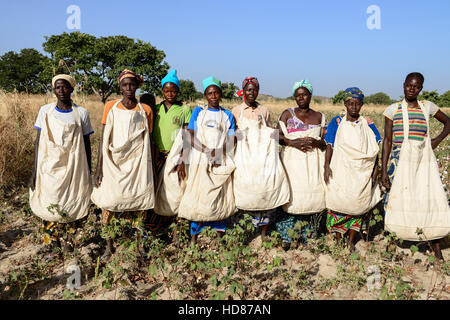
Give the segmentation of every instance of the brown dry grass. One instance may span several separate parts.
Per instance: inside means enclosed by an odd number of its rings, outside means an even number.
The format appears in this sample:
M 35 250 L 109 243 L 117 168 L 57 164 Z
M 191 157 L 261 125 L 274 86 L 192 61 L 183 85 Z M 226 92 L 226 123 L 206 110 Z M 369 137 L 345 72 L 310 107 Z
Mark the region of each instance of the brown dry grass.
M 0 90 L 0 191 L 6 191 L 14 189 L 14 187 L 27 184 L 32 169 L 34 141 L 37 134 L 33 126 L 40 107 L 56 100 L 51 95 L 32 95 L 17 93 L 5 93 Z M 101 132 L 101 120 L 104 106 L 97 96 L 88 96 L 79 94 L 73 96 L 74 102 L 86 108 L 89 112 L 95 132 L 91 137 L 94 167 L 97 156 L 97 150 Z M 284 110 L 295 105 L 295 101 L 269 98 L 259 101 L 271 110 L 272 125 L 275 125 L 277 119 Z M 382 134 L 384 124 L 382 113 L 386 106 L 368 104 L 363 107 L 362 113 L 371 117 Z M 327 103 L 318 103 L 314 101 L 310 104 L 312 109 L 323 112 L 329 121 L 335 116 L 344 111 L 344 105 L 334 105 Z M 225 108 L 230 109 L 240 104 L 241 100 L 225 100 L 221 103 Z M 188 104 L 192 108 L 205 101 L 199 100 Z M 113 95 L 110 100 L 121 98 Z M 450 109 L 444 109 L 444 112 L 449 113 Z M 162 101 L 158 97 L 157 102 Z

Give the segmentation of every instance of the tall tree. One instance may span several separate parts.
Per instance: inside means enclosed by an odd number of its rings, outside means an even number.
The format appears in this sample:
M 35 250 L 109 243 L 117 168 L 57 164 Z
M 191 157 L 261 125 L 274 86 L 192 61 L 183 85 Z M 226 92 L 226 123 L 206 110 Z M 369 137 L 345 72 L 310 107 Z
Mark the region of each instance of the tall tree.
M 15 90 L 20 92 L 35 93 L 43 93 L 50 89 L 51 74 L 48 68 L 50 65 L 50 59 L 34 49 L 30 49 L 23 49 L 18 53 L 10 51 L 0 57 L 0 88 L 8 92 Z
M 438 94 L 437 90 L 429 91 L 424 90 L 421 95 L 418 96 L 418 99 L 421 100 L 427 100 L 439 105 L 440 100 L 439 93 Z
M 395 101 L 391 99 L 388 95 L 382 92 L 380 92 L 370 95 L 364 99 L 365 104 L 366 103 L 370 103 L 384 105 L 388 105 L 394 102 L 396 102 Z
M 196 99 L 201 99 L 203 95 L 199 92 L 197 92 L 197 91 L 194 84 L 191 80 L 180 80 L 180 88 L 179 99 L 183 101 L 193 101 Z
M 76 79 L 82 90 L 90 93 L 94 92 L 99 95 L 104 104 L 112 93 L 119 93 L 117 78 L 122 69 L 128 68 L 143 76 L 145 81 L 141 89 L 146 92 L 157 93 L 159 89 L 161 79 L 167 72 L 170 66 L 164 61 L 165 55 L 164 51 L 157 49 L 149 43 L 123 36 L 96 37 L 88 34 L 75 32 L 47 37 L 43 45 L 44 50 L 50 54 L 56 67 L 66 67 Z
M 229 99 L 229 100 L 233 99 L 237 99 L 237 97 L 235 95 L 236 91 L 240 89 L 232 82 L 229 83 L 225 82 L 221 84 L 222 90 L 222 97 L 225 99 Z

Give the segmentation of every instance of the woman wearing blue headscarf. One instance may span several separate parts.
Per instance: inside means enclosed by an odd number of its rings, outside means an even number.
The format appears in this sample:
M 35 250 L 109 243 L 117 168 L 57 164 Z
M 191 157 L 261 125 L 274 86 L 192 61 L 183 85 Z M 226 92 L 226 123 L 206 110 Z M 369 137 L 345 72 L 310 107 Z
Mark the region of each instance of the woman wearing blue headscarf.
M 345 117 L 338 116 L 334 117 L 328 127 L 325 139 L 327 146 L 325 157 L 324 174 L 324 180 L 327 185 L 326 204 L 328 209 L 327 220 L 327 228 L 329 232 L 336 233 L 336 237 L 339 242 L 343 234 L 349 233 L 348 243 L 352 252 L 355 245 L 354 240 L 356 233 L 361 230 L 364 214 L 370 210 L 382 199 L 377 182 L 379 144 L 381 140 L 380 134 L 372 121 L 367 117 L 359 116 L 364 100 L 364 95 L 360 89 L 353 87 L 345 90 L 344 102 L 346 110 Z

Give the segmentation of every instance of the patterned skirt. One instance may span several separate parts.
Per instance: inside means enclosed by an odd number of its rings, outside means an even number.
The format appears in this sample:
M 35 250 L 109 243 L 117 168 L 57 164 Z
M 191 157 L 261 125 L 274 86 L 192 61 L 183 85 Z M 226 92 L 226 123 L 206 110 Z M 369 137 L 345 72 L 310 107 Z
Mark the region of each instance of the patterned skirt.
M 316 237 L 319 230 L 320 222 L 322 218 L 322 214 L 318 213 L 306 215 L 295 215 L 289 214 L 285 212 L 281 212 L 277 217 L 276 222 L 276 231 L 280 234 L 283 241 L 289 243 L 293 241 L 289 235 L 289 229 L 293 230 L 296 224 L 300 222 L 306 222 L 306 225 L 301 228 L 300 238 L 305 241 L 309 238 Z
M 42 223 L 42 228 L 41 230 L 43 234 L 43 241 L 45 245 L 49 246 L 57 243 L 61 238 L 67 240 L 67 235 L 73 235 L 76 233 L 77 229 L 82 227 L 83 223 L 87 218 L 88 217 L 68 223 L 63 223 L 51 222 L 43 220 Z
M 342 214 L 329 210 L 327 213 L 327 218 L 326 225 L 328 232 L 338 232 L 344 235 L 347 231 L 352 230 L 359 232 L 361 230 L 363 222 L 363 216 L 355 216 Z
M 258 211 L 239 210 L 239 214 L 243 215 L 247 214 L 252 216 L 252 223 L 255 228 L 264 226 L 268 225 L 272 222 L 274 214 L 275 214 L 278 209 L 279 208 L 274 209 Z
M 391 186 L 395 175 L 396 169 L 398 165 L 401 147 L 401 145 L 395 145 L 392 150 L 390 157 L 390 163 L 387 172 L 391 184 Z M 385 195 L 384 196 L 384 211 L 386 211 L 389 195 L 389 191 L 386 191 Z

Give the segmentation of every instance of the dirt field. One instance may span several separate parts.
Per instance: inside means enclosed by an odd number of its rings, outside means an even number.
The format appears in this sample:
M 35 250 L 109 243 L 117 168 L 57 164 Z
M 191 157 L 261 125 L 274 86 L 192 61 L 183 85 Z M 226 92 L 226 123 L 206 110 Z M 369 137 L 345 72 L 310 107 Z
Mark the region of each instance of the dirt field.
M 116 238 L 117 250 L 109 264 L 101 264 L 98 258 L 105 250 L 98 208 L 93 207 L 87 220 L 77 233 L 77 247 L 74 253 L 52 256 L 42 244 L 39 219 L 32 214 L 28 204 L 28 191 L 25 185 L 31 171 L 35 135 L 33 124 L 40 106 L 52 101 L 52 97 L 0 93 L 0 176 L 1 204 L 0 219 L 0 299 L 229 299 L 381 299 L 415 299 L 448 300 L 450 296 L 450 263 L 439 263 L 435 261 L 426 242 L 420 243 L 402 242 L 383 232 L 382 208 L 377 208 L 368 219 L 370 227 L 367 233 L 361 234 L 353 254 L 342 244 L 337 244 L 331 236 L 323 232 L 303 245 L 285 251 L 281 248 L 279 236 L 274 232 L 263 242 L 259 230 L 254 230 L 247 217 L 240 221 L 238 216 L 230 219 L 227 234 L 219 240 L 212 230 L 201 236 L 197 245 L 189 245 L 187 224 L 181 222 L 176 225 L 178 238 L 172 242 L 170 233 L 159 238 L 151 237 L 145 240 L 147 247 L 145 254 L 138 252 L 136 237 L 127 233 Z M 77 97 L 73 100 L 88 109 L 95 132 L 92 137 L 93 165 L 95 169 L 103 105 L 94 97 Z M 449 185 L 450 141 L 448 137 L 435 152 L 439 162 L 442 180 L 450 197 Z M 384 122 L 381 114 L 386 106 L 369 106 L 363 106 L 362 114 L 370 116 L 382 134 Z M 277 119 L 281 112 L 295 102 L 269 100 L 261 102 L 271 109 L 273 119 Z M 342 111 L 344 107 L 315 103 L 312 108 L 325 113 L 328 121 Z M 80 289 L 71 290 L 66 286 L 72 274 L 66 272 L 69 266 L 78 266 L 80 273 Z M 450 259 L 450 237 L 442 242 L 445 261 Z M 432 136 L 443 128 L 437 121 L 432 120 Z M 224 101 L 223 107 L 230 108 L 239 102 Z M 127 228 L 117 225 L 114 233 L 127 232 Z

